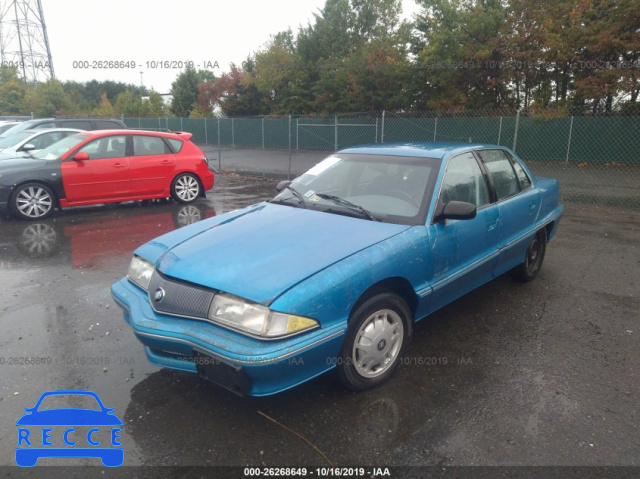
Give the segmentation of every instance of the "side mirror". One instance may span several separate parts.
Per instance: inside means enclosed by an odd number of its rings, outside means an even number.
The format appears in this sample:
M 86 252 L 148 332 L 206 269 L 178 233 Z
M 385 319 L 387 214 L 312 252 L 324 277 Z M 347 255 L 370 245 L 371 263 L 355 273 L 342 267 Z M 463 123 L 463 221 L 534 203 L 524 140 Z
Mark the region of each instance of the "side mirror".
M 466 220 L 475 218 L 477 210 L 476 206 L 468 202 L 456 201 L 451 201 L 445 204 L 437 218 L 438 221 L 449 219 Z
M 78 152 L 73 158 L 73 160 L 78 161 L 85 161 L 90 159 L 89 154 L 86 152 Z
M 28 143 L 27 143 L 20 148 L 21 151 L 31 151 L 36 149 L 36 147 L 34 144 Z
M 291 181 L 287 180 L 285 180 L 280 182 L 276 185 L 276 189 L 279 193 L 280 192 L 287 186 L 291 184 Z

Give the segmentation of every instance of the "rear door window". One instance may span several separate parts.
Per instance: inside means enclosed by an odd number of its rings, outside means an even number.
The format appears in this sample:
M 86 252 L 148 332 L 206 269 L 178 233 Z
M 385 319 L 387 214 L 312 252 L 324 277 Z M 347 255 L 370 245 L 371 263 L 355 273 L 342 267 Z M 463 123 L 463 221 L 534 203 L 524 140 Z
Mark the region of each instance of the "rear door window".
M 479 153 L 488 172 L 496 192 L 497 198 L 499 200 L 512 196 L 520 192 L 520 184 L 510 161 L 503 150 L 484 150 Z
M 167 146 L 161 138 L 157 137 L 142 135 L 133 135 L 133 152 L 134 156 L 162 155 L 171 153 Z

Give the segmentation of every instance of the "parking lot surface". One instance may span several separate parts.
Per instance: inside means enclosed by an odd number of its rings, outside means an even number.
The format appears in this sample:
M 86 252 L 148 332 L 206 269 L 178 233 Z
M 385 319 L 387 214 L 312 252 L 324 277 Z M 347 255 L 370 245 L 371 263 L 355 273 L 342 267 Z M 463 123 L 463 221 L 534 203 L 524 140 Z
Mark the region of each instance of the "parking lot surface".
M 94 391 L 124 422 L 122 437 L 126 465 L 239 465 L 243 466 L 414 465 L 640 466 L 640 247 L 640 213 L 569 204 L 558 233 L 549 246 L 542 271 L 534 282 L 522 284 L 505 275 L 469 294 L 416 325 L 409 351 L 394 379 L 379 389 L 357 394 L 345 392 L 331 373 L 281 394 L 264 398 L 240 398 L 193 375 L 149 366 L 141 344 L 134 337 L 110 295 L 109 286 L 125 274 L 134 248 L 179 226 L 273 197 L 275 181 L 221 175 L 207 197 L 189 206 L 163 201 L 74 209 L 56 213 L 51 219 L 34 222 L 0 218 L 0 441 L 0 465 L 13 466 L 17 421 L 45 390 L 78 389 Z M 43 458 L 39 464 L 67 464 L 60 460 Z M 98 465 L 97 458 L 84 463 Z

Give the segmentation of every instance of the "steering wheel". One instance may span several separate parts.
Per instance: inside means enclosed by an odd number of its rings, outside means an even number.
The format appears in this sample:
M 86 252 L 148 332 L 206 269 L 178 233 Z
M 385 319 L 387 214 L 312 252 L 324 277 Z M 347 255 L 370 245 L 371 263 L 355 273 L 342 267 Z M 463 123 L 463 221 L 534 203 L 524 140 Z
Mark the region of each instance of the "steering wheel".
M 420 206 L 418 202 L 410 195 L 400 190 L 390 190 L 383 193 L 383 195 L 394 197 L 403 200 L 412 205 L 419 208 Z

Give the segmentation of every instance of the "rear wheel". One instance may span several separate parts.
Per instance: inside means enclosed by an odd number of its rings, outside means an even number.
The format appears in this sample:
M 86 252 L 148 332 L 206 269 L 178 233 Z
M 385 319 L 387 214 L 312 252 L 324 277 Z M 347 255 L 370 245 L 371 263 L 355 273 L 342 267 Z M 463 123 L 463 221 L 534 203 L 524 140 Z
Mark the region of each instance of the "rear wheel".
M 172 183 L 171 192 L 171 196 L 177 201 L 183 203 L 190 203 L 196 200 L 201 195 L 201 186 L 198 178 L 193 174 L 187 172 L 176 177 Z
M 338 373 L 346 387 L 355 391 L 365 390 L 378 386 L 390 379 L 398 366 L 402 355 L 411 337 L 411 312 L 404 300 L 395 294 L 385 292 L 374 295 L 362 303 L 353 313 L 350 319 L 348 331 L 340 355 L 337 359 Z
M 20 186 L 14 193 L 12 199 L 12 213 L 20 218 L 30 220 L 47 218 L 52 213 L 55 205 L 55 200 L 53 192 L 47 186 L 36 183 L 30 183 Z
M 545 229 L 541 229 L 536 234 L 527 249 L 524 262 L 515 269 L 516 278 L 522 281 L 531 281 L 537 276 L 542 266 L 546 250 L 547 237 Z

